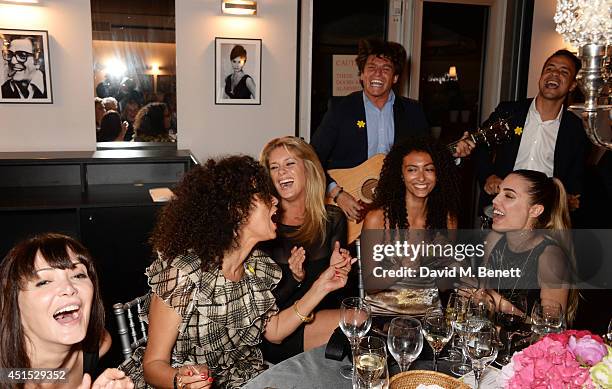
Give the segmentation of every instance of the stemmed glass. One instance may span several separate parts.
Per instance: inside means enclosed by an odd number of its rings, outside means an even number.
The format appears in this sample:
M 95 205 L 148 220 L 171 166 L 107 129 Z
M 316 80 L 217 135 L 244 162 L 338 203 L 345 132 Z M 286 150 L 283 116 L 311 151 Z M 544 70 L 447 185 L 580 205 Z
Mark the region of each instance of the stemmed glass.
M 511 296 L 501 298 L 498 306 L 496 318 L 497 323 L 505 329 L 506 333 L 506 343 L 505 352 L 498 361 L 500 364 L 505 365 L 511 362 L 510 361 L 512 356 L 512 338 L 525 320 L 527 316 L 527 298 L 525 295 L 513 294 Z
M 339 322 L 340 327 L 350 342 L 353 360 L 355 362 L 355 355 L 360 339 L 367 334 L 371 326 L 371 309 L 370 305 L 366 303 L 364 299 L 357 297 L 351 297 L 343 299 L 341 306 L 341 314 Z M 353 365 L 345 365 L 341 367 L 340 372 L 343 377 L 349 379 L 353 378 Z
M 464 345 L 465 351 L 471 360 L 476 382 L 476 389 L 479 389 L 483 372 L 490 363 L 496 359 L 498 351 L 496 337 L 496 329 L 491 325 L 482 325 L 484 322 L 479 319 L 475 320 L 469 320 L 467 326 L 467 333 Z
M 608 326 L 607 331 L 607 332 L 604 336 L 605 341 L 607 344 L 608 345 L 612 347 L 612 319 L 611 319 Z
M 464 296 L 459 293 L 454 292 L 450 294 L 447 304 L 446 314 L 453 326 L 453 330 L 457 331 L 455 326 L 457 321 L 464 321 L 467 309 L 469 305 L 469 298 Z M 449 356 L 448 360 L 452 362 L 460 362 L 462 358 L 462 353 L 460 344 L 461 340 L 459 335 L 456 331 L 451 343 L 453 347 L 449 352 Z
M 354 355 L 354 362 L 356 375 L 354 383 L 357 383 L 357 387 L 364 385 L 368 389 L 375 387 L 379 387 L 382 380 L 386 380 L 387 359 L 386 344 L 382 338 L 370 336 L 367 336 L 359 341 L 358 346 Z
M 474 292 L 470 298 L 470 306 L 475 313 L 480 317 L 485 318 L 493 322 L 495 313 L 495 302 L 492 296 L 486 289 L 480 289 Z
M 387 342 L 389 351 L 398 363 L 401 372 L 407 371 L 411 363 L 419 357 L 423 347 L 423 339 L 421 323 L 416 319 L 409 316 L 397 317 L 392 320 L 388 331 Z
M 535 302 L 531 312 L 532 330 L 536 335 L 544 335 L 551 333 L 558 332 L 563 324 L 563 311 L 561 305 L 555 301 L 547 299 L 542 299 L 539 301 Z
M 428 342 L 433 351 L 433 370 L 437 372 L 437 363 L 438 355 L 453 335 L 453 329 L 451 323 L 447 319 L 444 313 L 441 309 L 431 308 L 426 311 L 422 324 L 422 331 L 425 338 Z

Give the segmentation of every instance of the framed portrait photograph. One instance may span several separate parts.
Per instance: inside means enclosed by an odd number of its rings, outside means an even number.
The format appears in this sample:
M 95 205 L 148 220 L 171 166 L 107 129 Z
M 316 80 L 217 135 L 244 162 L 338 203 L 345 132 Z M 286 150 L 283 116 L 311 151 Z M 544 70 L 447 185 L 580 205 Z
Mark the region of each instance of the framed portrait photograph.
M 48 31 L 0 29 L 0 42 L 2 46 L 2 58 L 0 65 L 0 103 L 24 103 L 28 104 L 45 103 L 53 103 L 51 81 L 48 35 Z
M 257 105 L 261 104 L 261 39 L 218 38 L 218 36 L 215 40 L 215 104 L 244 104 Z

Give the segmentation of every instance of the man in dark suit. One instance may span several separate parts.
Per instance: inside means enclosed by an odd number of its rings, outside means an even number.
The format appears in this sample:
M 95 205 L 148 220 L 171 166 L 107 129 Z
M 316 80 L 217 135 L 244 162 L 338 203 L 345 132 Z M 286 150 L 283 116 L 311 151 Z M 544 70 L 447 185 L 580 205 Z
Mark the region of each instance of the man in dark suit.
M 363 91 L 352 93 L 333 106 L 325 115 L 320 126 L 313 136 L 311 143 L 316 151 L 325 170 L 341 168 L 352 168 L 364 162 L 375 154 L 388 152 L 394 143 L 398 143 L 410 136 L 424 136 L 428 134 L 428 124 L 420 104 L 407 98 L 395 95 L 391 88 L 396 84 L 405 65 L 406 52 L 400 44 L 393 42 L 371 41 L 361 41 L 356 59 Z M 363 207 L 348 193 L 343 191 L 327 174 L 328 187 L 327 193 L 343 210 L 351 220 L 361 220 Z M 474 145 L 470 142 L 462 142 L 458 147 L 457 155 L 466 156 Z
M 34 44 L 37 42 L 30 37 L 17 37 L 12 39 L 7 47 L 2 49 L 2 55 L 8 66 L 8 75 L 9 79 L 2 84 L 0 91 L 2 98 L 7 99 L 11 98 L 20 99 L 34 99 L 47 97 L 44 73 L 40 70 L 40 66 L 38 58 L 41 50 Z
M 588 143 L 581 119 L 569 111 L 564 104 L 567 96 L 577 86 L 575 78 L 581 67 L 581 62 L 575 55 L 566 50 L 559 50 L 546 60 L 539 81 L 539 93 L 535 98 L 522 101 L 500 103 L 487 121 L 493 121 L 500 117 L 509 117 L 510 128 L 515 134 L 511 142 L 498 146 L 493 150 L 489 150 L 485 145 L 477 147 L 474 153 L 477 163 L 477 171 L 480 184 L 486 195 L 481 196 L 481 206 L 490 204 L 493 196 L 499 192 L 499 186 L 504 177 L 514 170 L 523 169 L 537 170 L 560 179 L 567 191 L 570 209 L 578 208 L 581 190 L 584 165 L 584 157 Z

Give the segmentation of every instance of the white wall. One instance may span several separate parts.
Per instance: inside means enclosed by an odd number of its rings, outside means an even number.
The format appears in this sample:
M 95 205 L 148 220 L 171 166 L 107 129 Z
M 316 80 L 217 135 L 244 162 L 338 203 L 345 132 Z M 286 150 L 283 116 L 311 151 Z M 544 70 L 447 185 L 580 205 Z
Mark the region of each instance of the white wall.
M 94 117 L 92 87 L 93 83 L 90 4 L 90 0 L 56 0 L 44 2 L 41 6 L 7 5 L 0 4 L 0 28 L 48 30 L 49 34 L 49 43 L 53 104 L 0 104 L 0 151 L 91 150 L 95 149 Z
M 297 26 L 297 0 L 258 0 L 258 16 L 252 17 L 222 16 L 220 0 L 176 0 L 177 78 L 178 148 L 191 149 L 200 161 L 214 155 L 233 153 L 244 153 L 257 156 L 262 147 L 270 138 L 294 133 L 295 121 Z M 0 151 L 87 150 L 95 150 L 93 95 L 92 35 L 91 29 L 90 0 L 55 0 L 43 2 L 43 6 L 8 5 L 0 4 L 0 27 L 4 28 L 48 30 L 54 103 L 45 105 L 15 104 L 0 104 Z M 214 105 L 214 37 L 262 38 L 262 66 L 261 105 Z
M 220 0 L 176 0 L 177 73 L 177 107 L 179 132 L 178 136 L 179 148 L 189 148 L 202 161 L 209 157 L 229 153 L 243 153 L 257 156 L 265 143 L 271 138 L 286 135 L 293 135 L 295 130 L 297 23 L 297 0 L 258 0 L 258 16 L 252 17 L 222 16 L 220 9 Z M 215 85 L 214 74 L 215 62 L 214 43 L 215 37 L 238 38 L 262 38 L 261 105 L 215 105 Z
M 530 63 L 528 81 L 528 89 L 527 96 L 532 97 L 538 94 L 538 82 L 545 60 L 553 53 L 557 50 L 565 48 L 575 51 L 568 43 L 564 42 L 562 36 L 555 31 L 556 25 L 553 19 L 556 9 L 557 0 L 535 0 L 530 55 Z

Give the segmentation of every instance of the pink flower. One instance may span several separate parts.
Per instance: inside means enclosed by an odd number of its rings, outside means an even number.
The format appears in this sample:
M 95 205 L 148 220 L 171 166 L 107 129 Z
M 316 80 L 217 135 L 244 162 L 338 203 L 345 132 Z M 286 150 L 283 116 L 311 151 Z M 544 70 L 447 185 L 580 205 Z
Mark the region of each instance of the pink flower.
M 568 348 L 574 355 L 580 364 L 585 364 L 590 367 L 600 362 L 608 353 L 605 345 L 598 342 L 589 335 L 586 335 L 579 339 L 573 336 L 570 337 L 568 343 Z

